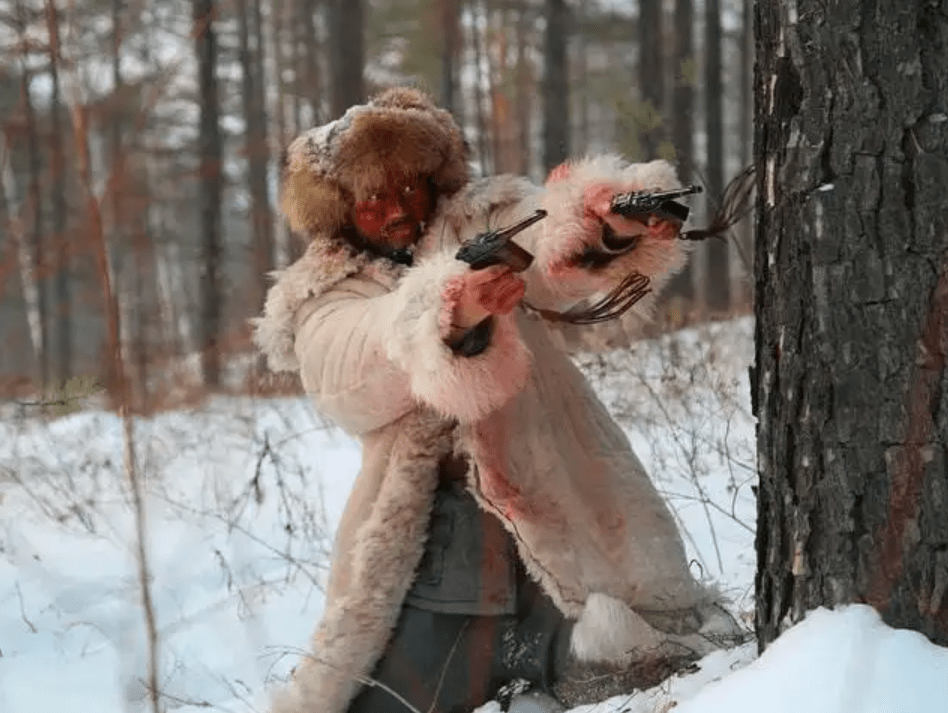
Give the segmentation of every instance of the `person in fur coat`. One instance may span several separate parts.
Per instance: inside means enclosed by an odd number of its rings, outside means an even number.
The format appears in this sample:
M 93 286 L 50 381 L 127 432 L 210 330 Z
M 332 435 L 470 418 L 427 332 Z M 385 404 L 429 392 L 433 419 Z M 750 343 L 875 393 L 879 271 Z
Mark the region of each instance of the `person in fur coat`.
M 716 595 L 692 576 L 676 524 L 624 435 L 562 348 L 542 310 L 565 310 L 608 292 L 633 270 L 650 278 L 653 295 L 686 259 L 673 222 L 628 220 L 610 212 L 610 199 L 619 192 L 678 187 L 673 167 L 662 160 L 637 165 L 611 153 L 570 162 L 553 171 L 542 187 L 515 175 L 471 179 L 465 142 L 453 118 L 418 90 L 397 87 L 347 111 L 343 117 L 298 136 L 284 154 L 282 207 L 291 228 L 308 240 L 305 255 L 276 275 L 253 336 L 272 370 L 296 371 L 319 411 L 362 442 L 362 466 L 337 530 L 324 612 L 313 636 L 312 647 L 274 703 L 277 713 L 383 713 L 415 709 L 437 713 L 471 711 L 513 680 L 527 681 L 537 693 L 570 705 L 612 692 L 582 687 L 605 671 L 628 686 L 643 685 L 670 673 L 669 661 L 692 660 L 719 645 L 708 633 L 723 619 Z M 536 259 L 519 275 L 502 265 L 476 271 L 455 257 L 459 246 L 487 228 L 504 227 L 541 209 L 548 215 L 514 239 Z M 635 307 L 647 313 L 648 297 Z

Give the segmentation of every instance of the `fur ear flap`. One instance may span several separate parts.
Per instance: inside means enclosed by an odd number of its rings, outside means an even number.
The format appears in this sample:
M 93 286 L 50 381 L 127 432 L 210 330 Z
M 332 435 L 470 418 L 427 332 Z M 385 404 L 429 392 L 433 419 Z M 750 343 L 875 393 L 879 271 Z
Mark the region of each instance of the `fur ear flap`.
M 348 221 L 348 210 L 351 200 L 340 187 L 332 182 L 320 179 L 305 170 L 287 171 L 283 186 L 281 205 L 291 230 L 309 235 L 317 230 L 334 233 Z

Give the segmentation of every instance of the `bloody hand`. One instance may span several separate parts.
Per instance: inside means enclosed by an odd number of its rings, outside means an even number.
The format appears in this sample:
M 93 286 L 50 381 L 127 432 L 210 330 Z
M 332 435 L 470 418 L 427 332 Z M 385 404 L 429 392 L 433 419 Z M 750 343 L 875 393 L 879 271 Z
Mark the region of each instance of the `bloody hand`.
M 525 282 L 505 265 L 495 265 L 480 270 L 467 272 L 462 278 L 463 282 L 460 294 L 455 305 L 452 320 L 453 328 L 464 330 L 474 326 L 491 314 L 507 314 L 513 310 L 523 297 L 525 292 Z

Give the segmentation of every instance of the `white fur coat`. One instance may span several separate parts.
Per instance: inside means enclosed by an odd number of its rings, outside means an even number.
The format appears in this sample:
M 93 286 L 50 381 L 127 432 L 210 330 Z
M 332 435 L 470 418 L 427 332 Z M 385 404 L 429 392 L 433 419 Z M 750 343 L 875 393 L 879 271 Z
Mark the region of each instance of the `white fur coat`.
M 490 346 L 476 357 L 457 356 L 443 343 L 459 275 L 469 268 L 454 258 L 458 244 L 486 228 L 503 226 L 544 207 L 550 215 L 515 239 L 537 258 L 527 273 L 527 302 L 536 307 L 562 309 L 606 291 L 633 268 L 650 277 L 656 290 L 685 259 L 678 242 L 644 239 L 637 248 L 603 270 L 581 270 L 568 259 L 600 240 L 600 226 L 583 212 L 584 191 L 593 182 L 610 182 L 617 191 L 677 185 L 670 165 L 660 162 L 630 166 L 612 155 L 575 163 L 541 188 L 509 176 L 475 182 L 440 205 L 410 269 L 343 250 L 335 236 L 318 236 L 301 260 L 278 274 L 256 328 L 256 341 L 274 369 L 298 370 L 318 409 L 363 442 L 363 463 L 337 534 L 325 612 L 314 633 L 311 655 L 302 661 L 274 707 L 281 713 L 342 713 L 384 649 L 422 553 L 440 456 L 455 450 L 470 457 L 469 485 L 481 507 L 497 516 L 512 535 L 528 570 L 567 616 L 576 619 L 572 649 L 580 659 L 620 661 L 638 647 L 655 645 L 662 637 L 635 612 L 682 610 L 699 604 L 708 594 L 691 578 L 676 524 L 622 433 L 571 361 L 553 342 L 549 324 L 525 308 L 497 319 Z

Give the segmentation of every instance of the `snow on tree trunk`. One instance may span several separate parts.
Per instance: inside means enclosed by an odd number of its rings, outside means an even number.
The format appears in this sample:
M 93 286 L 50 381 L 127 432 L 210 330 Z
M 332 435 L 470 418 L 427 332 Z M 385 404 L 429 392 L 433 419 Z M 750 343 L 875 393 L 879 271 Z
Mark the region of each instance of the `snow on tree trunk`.
M 927 0 L 907 0 L 897 3 L 760 0 L 756 5 L 755 152 L 758 175 L 758 222 L 756 234 L 756 357 L 752 393 L 758 424 L 757 628 L 762 648 L 811 608 L 855 602 L 872 603 L 890 625 L 918 630 L 939 644 L 948 644 L 948 266 L 948 13 Z

